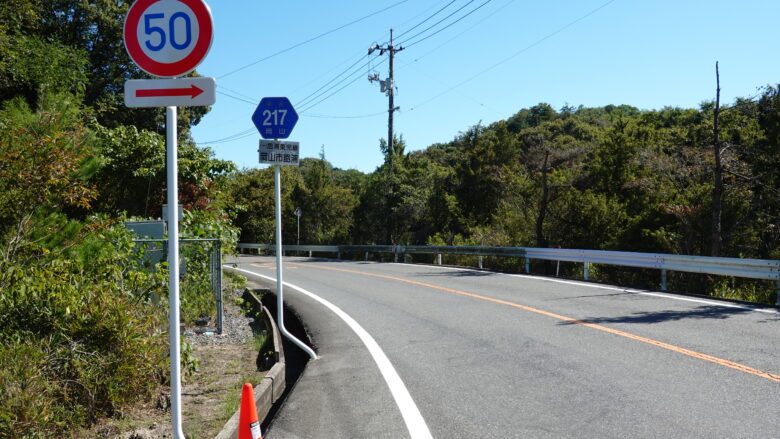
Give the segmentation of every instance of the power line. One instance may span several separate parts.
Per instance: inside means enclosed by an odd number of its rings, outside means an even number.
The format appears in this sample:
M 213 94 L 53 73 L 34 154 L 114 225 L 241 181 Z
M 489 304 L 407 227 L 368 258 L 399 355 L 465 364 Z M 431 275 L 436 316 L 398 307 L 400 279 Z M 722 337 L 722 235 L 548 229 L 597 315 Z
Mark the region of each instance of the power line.
M 246 99 L 254 100 L 257 99 L 253 96 L 248 95 L 242 92 L 237 91 L 221 85 L 219 85 L 218 88 L 225 91 L 229 92 L 232 94 L 242 97 Z
M 418 40 L 408 44 L 406 47 L 408 48 L 413 46 L 431 37 L 432 37 L 445 30 L 472 14 L 483 7 L 487 4 L 493 0 L 487 0 L 470 11 L 449 24 L 433 33 L 426 36 Z
M 436 99 L 488 72 L 494 69 L 527 51 L 537 46 L 547 40 L 591 16 L 617 0 L 609 0 L 598 7 L 572 21 L 551 33 L 539 39 L 527 46 L 515 52 L 511 55 L 457 84 L 417 105 L 410 108 L 410 112 Z
M 465 4 L 437 22 L 423 30 L 401 42 L 399 45 L 402 45 L 422 34 L 423 34 L 434 27 L 446 20 L 455 14 L 459 12 L 475 1 L 476 0 L 470 0 Z
M 323 102 L 355 82 L 361 77 L 357 76 L 351 81 L 331 94 L 308 106 L 302 105 L 306 108 L 299 110 L 302 116 L 321 118 L 346 119 L 352 119 L 372 117 L 384 113 L 382 112 L 363 115 L 349 116 L 311 115 L 304 113 Z M 226 137 L 203 142 L 197 142 L 198 145 L 224 143 L 242 139 L 253 135 L 256 130 L 254 127 Z M 259 104 L 255 101 L 250 101 L 220 90 L 216 93 L 255 106 Z M 315 99 L 332 90 L 349 77 L 354 76 L 356 72 L 361 71 L 365 64 L 358 69 L 354 71 L 343 79 L 316 96 Z M 336 79 L 344 73 L 342 72 L 326 84 L 326 85 Z M 221 87 L 226 90 L 239 95 L 243 94 Z M 313 93 L 321 90 L 324 86 Z M 355 62 L 350 68 L 357 64 Z M 301 106 L 299 103 L 295 106 Z
M 326 87 L 345 73 L 352 69 L 352 68 L 363 60 L 362 55 L 358 60 L 345 69 L 330 80 L 324 84 L 319 88 L 302 99 L 295 104 L 297 106 L 302 106 L 306 105 L 307 101 L 310 101 L 320 96 L 316 94 Z M 337 85 L 348 77 L 352 76 L 356 72 L 353 72 L 343 79 L 334 85 Z M 367 63 L 361 66 L 359 70 L 362 71 L 362 68 L 367 65 Z
M 255 106 L 259 105 L 257 101 L 249 101 L 249 100 L 226 93 L 220 90 L 215 91 L 221 95 L 240 101 Z
M 309 114 L 300 114 L 303 116 L 315 118 L 338 119 L 359 119 L 364 118 L 375 117 L 381 115 L 383 115 L 387 112 L 383 110 L 379 112 L 361 115 L 353 115 L 347 116 L 331 115 Z
M 350 57 L 339 63 L 335 66 L 322 73 L 322 74 L 311 79 L 305 83 L 296 88 L 290 92 L 291 95 L 296 93 L 301 90 L 306 88 L 310 85 L 321 80 L 332 72 L 336 70 L 342 66 L 352 61 L 356 56 L 350 56 Z M 364 53 L 362 50 L 357 57 L 356 63 L 364 59 Z
M 355 79 L 329 95 L 317 102 L 300 111 L 301 116 L 317 118 L 344 119 L 356 119 L 374 117 L 385 113 L 383 112 L 360 115 L 351 115 L 347 116 L 333 115 L 304 114 L 305 112 L 331 97 L 356 81 L 361 77 L 356 77 Z M 201 142 L 197 142 L 198 145 L 211 144 L 216 144 L 230 142 L 243 139 L 251 136 L 255 134 L 256 128 L 254 127 L 222 138 Z M 216 92 L 222 95 L 255 106 L 259 103 L 255 101 L 250 101 L 237 96 L 221 91 Z M 230 90 L 230 92 L 242 95 L 243 94 Z M 331 91 L 335 86 L 325 91 Z
M 335 91 L 316 102 L 307 106 L 307 107 L 300 112 L 304 112 L 307 111 L 323 102 L 341 91 L 350 85 L 356 82 L 361 77 L 357 75 L 354 79 Z M 327 90 L 327 91 L 334 89 L 335 85 Z M 382 62 L 381 64 L 385 61 Z
M 325 36 L 374 16 L 408 1 L 409 0 L 402 0 L 391 5 L 362 17 L 332 29 L 313 37 L 267 56 L 226 73 L 217 77 L 217 79 L 221 79 L 272 58 L 287 52 Z
M 306 107 L 303 111 L 307 111 L 328 99 L 355 82 L 359 78 L 355 78 L 334 92 L 327 94 L 332 90 L 351 78 L 364 68 L 369 66 L 372 61 L 369 60 L 356 69 L 350 72 L 350 70 L 360 63 L 361 57 L 354 62 L 319 88 L 299 101 L 294 105 Z M 452 0 L 432 14 L 403 33 L 405 34 L 425 23 L 455 2 L 457 0 Z M 420 35 L 458 12 L 476 0 L 471 0 L 463 6 L 435 24 L 420 32 L 410 39 Z M 492 0 L 487 0 L 486 2 L 430 36 L 432 36 L 441 31 L 451 26 L 477 10 Z M 317 99 L 324 95 L 328 95 L 318 101 Z
M 248 129 L 223 138 L 216 139 L 202 142 L 197 142 L 198 145 L 211 144 L 217 144 L 242 139 L 249 136 L 253 135 L 257 128 L 252 128 Z
M 454 3 L 457 0 L 452 0 L 443 7 L 438 10 L 428 17 L 414 26 L 412 28 L 408 29 L 397 36 L 397 38 L 400 38 L 404 35 L 423 24 L 435 16 Z
M 463 35 L 476 27 L 495 15 L 515 1 L 516 0 L 509 0 L 497 9 L 491 13 L 475 23 L 471 26 L 465 29 L 439 45 L 420 56 L 398 68 L 402 69 L 411 65 L 417 62 L 421 59 L 433 53 L 442 47 Z
M 370 64 L 370 60 L 346 75 L 341 77 L 351 69 L 360 63 L 359 59 L 352 64 L 314 92 L 310 94 L 296 104 L 296 106 L 303 106 L 301 113 L 308 111 L 335 95 L 357 81 L 360 77 L 354 77 L 357 73 Z M 492 0 L 487 0 L 478 6 L 444 27 L 412 44 L 416 44 L 450 27 L 480 9 Z M 456 14 L 476 0 L 471 0 L 464 5 L 442 19 L 407 40 L 408 41 L 423 34 L 434 27 Z M 404 33 L 406 33 L 426 22 L 452 4 L 453 0 L 430 16 Z M 353 77 L 353 79 L 337 89 L 338 86 Z M 396 50 L 403 50 L 402 45 Z M 379 48 L 378 43 L 374 48 Z M 327 86 L 332 83 L 330 87 Z
M 337 75 L 328 82 L 329 83 L 337 79 L 341 75 L 347 71 L 362 60 L 364 56 L 362 51 L 356 61 L 349 67 Z M 318 80 L 324 76 L 337 68 L 338 67 L 334 67 L 326 72 L 326 73 L 316 78 L 309 81 L 305 84 L 294 91 L 299 90 Z M 406 20 L 403 24 L 413 21 L 419 16 L 422 15 L 429 10 L 433 9 L 435 5 L 428 8 L 423 12 L 417 15 Z M 351 57 L 346 60 L 340 63 L 339 65 L 345 64 L 355 57 Z M 312 95 L 316 93 L 319 89 L 302 100 L 300 101 L 304 101 Z M 428 20 L 426 19 L 414 26 L 416 27 Z M 457 0 L 452 0 L 450 4 L 455 1 Z M 370 68 L 370 63 L 368 67 Z M 375 42 L 376 45 L 376 39 Z

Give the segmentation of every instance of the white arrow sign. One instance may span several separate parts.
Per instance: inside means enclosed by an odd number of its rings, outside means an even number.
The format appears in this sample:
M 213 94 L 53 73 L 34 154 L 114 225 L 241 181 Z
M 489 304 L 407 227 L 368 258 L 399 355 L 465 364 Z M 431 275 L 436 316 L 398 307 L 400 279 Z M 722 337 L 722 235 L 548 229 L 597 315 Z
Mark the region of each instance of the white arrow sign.
M 214 78 L 206 77 L 194 77 L 190 78 L 129 80 L 125 82 L 125 104 L 129 107 L 157 107 L 180 106 L 209 106 L 215 103 L 216 84 Z

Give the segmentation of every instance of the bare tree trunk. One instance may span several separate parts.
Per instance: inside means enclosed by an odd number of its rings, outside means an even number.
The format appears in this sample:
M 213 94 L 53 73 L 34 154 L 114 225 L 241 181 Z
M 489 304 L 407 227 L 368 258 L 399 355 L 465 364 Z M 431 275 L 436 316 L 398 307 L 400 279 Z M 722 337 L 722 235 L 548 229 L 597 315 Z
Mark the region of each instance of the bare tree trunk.
M 543 164 L 541 169 L 542 175 L 542 187 L 543 191 L 540 203 L 540 209 L 536 223 L 536 236 L 537 246 L 541 248 L 547 247 L 547 241 L 544 236 L 543 229 L 543 224 L 545 219 L 549 197 L 549 186 L 547 180 L 548 167 L 549 151 L 545 151 Z
M 722 236 L 721 228 L 723 183 L 721 156 L 719 120 L 720 110 L 720 89 L 718 64 L 716 61 L 716 105 L 714 111 L 714 121 L 713 146 L 715 163 L 714 168 L 714 183 L 712 201 L 712 239 L 711 256 L 720 256 L 720 251 Z

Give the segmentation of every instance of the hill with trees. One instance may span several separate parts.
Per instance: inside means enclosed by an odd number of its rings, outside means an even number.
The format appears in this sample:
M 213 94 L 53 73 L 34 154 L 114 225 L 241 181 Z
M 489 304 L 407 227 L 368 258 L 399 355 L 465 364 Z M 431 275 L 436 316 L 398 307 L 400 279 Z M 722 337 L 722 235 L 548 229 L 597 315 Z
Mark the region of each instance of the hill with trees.
M 302 207 L 301 244 L 416 244 L 551 247 L 774 259 L 780 257 L 778 227 L 778 162 L 780 158 L 780 95 L 777 87 L 767 86 L 755 99 L 740 99 L 725 108 L 706 101 L 697 109 L 667 108 L 645 111 L 626 105 L 593 108 L 567 107 L 557 110 L 543 103 L 519 111 L 506 120 L 469 127 L 451 141 L 408 153 L 403 138 L 397 139 L 391 152 L 381 140 L 385 162 L 370 174 L 335 169 L 323 159 L 305 159 L 300 169 L 284 169 L 284 242 L 297 242 L 294 207 Z M 237 173 L 229 193 L 241 211 L 234 220 L 244 242 L 269 242 L 273 240 L 272 178 L 269 170 L 250 170 Z M 704 279 L 680 275 L 674 281 L 679 289 L 705 293 L 718 289 L 727 295 L 747 287 L 748 297 L 772 303 L 773 285 Z M 628 276 L 602 266 L 602 280 L 652 287 L 658 275 L 638 272 Z M 328 194 L 327 199 L 312 204 L 312 193 Z M 715 196 L 717 168 L 721 176 L 720 196 Z M 716 166 L 715 150 L 719 152 L 721 166 Z M 512 268 L 498 263 L 497 268 Z
M 49 437 L 121 412 L 126 406 L 150 397 L 167 381 L 166 301 L 156 302 L 167 294 L 165 265 L 150 270 L 137 264 L 141 250 L 121 223 L 130 218 L 159 218 L 165 198 L 164 111 L 156 108 L 126 110 L 122 94 L 125 79 L 146 77 L 130 62 L 121 42 L 121 26 L 129 1 L 5 0 L 0 4 L 0 437 Z M 301 208 L 300 244 L 415 244 L 554 247 L 780 259 L 780 87 L 767 85 L 758 95 L 721 106 L 717 100 L 692 108 L 639 109 L 628 105 L 553 108 L 545 103 L 522 109 L 505 120 L 468 127 L 453 139 L 409 152 L 403 137 L 394 140 L 392 150 L 380 139 L 384 162 L 372 173 L 334 168 L 324 157 L 302 159 L 300 168 L 283 167 L 284 241 L 298 241 L 295 208 Z M 207 115 L 208 108 L 195 107 L 179 110 L 179 197 L 185 208 L 184 237 L 219 237 L 228 249 L 237 241 L 270 243 L 274 240 L 273 177 L 271 169 L 240 170 L 193 142 L 189 129 Z M 768 283 L 676 274 L 668 281 L 673 288 L 774 304 L 774 286 Z M 600 267 L 590 275 L 600 280 L 652 287 L 656 273 Z M 192 295 L 203 288 L 185 285 L 182 293 L 188 316 L 203 312 Z M 516 271 L 512 261 L 490 260 L 491 267 Z M 563 275 L 576 275 L 577 266 L 565 266 Z M 550 268 L 540 262 L 533 270 L 543 272 Z

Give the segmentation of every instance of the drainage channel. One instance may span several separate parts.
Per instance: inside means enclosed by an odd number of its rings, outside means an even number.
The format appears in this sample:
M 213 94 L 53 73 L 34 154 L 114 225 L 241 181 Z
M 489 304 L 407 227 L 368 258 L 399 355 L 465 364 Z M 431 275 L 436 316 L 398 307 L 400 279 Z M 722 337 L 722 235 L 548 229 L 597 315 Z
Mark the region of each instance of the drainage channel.
M 273 405 L 262 423 L 261 428 L 263 432 L 267 431 L 279 409 L 283 406 L 289 393 L 294 389 L 310 358 L 307 353 L 286 338 L 282 336 L 282 342 L 286 364 L 285 365 L 285 373 L 286 387 L 280 398 Z M 304 326 L 296 312 L 285 304 L 284 307 L 284 322 L 286 329 L 297 338 L 316 350 L 309 338 Z M 264 290 L 261 299 L 263 305 L 271 314 L 274 320 L 278 321 L 276 296 L 271 290 Z

